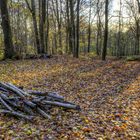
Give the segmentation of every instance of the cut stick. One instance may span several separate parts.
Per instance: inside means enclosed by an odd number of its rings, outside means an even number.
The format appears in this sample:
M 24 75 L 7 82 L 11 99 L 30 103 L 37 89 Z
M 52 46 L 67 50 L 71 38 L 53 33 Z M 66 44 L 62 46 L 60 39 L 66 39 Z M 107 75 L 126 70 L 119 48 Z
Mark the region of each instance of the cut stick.
M 7 83 L 7 85 L 8 85 L 17 91 L 18 91 L 25 96 L 31 96 L 29 94 L 19 88 L 14 85 L 10 83 Z
M 24 103 L 29 106 L 33 108 L 35 108 L 37 105 L 36 104 L 32 102 L 27 100 L 23 100 Z
M 11 105 L 15 107 L 18 107 L 17 103 L 14 101 L 10 101 L 9 99 L 6 95 L 1 93 L 0 96 L 1 98 Z M 20 107 L 20 106 L 19 105 L 19 107 Z
M 35 98 L 31 101 L 37 103 L 38 103 L 45 99 L 47 97 L 38 97 L 40 98 Z
M 12 115 L 17 117 L 26 119 L 27 120 L 32 121 L 34 117 L 32 116 L 25 115 L 22 113 L 21 113 L 14 111 L 4 110 L 0 110 L 0 114 L 1 113 Z
M 7 91 L 7 90 L 2 87 L 0 87 L 0 91 L 8 92 Z
M 45 118 L 52 118 L 47 114 L 49 113 L 50 115 L 51 108 L 55 107 L 54 106 L 58 107 L 62 107 L 66 109 L 69 109 L 80 110 L 80 106 L 77 105 L 73 103 L 65 101 L 63 96 L 62 96 L 55 92 L 48 92 L 50 91 L 45 92 L 35 91 L 31 91 L 25 92 L 24 90 L 20 89 L 14 85 L 10 83 L 6 83 L 0 82 L 0 89 L 1 87 L 0 94 L 0 100 L 1 108 L 0 106 L 1 110 L 2 108 L 1 113 L 3 113 L 12 115 L 29 120 L 30 120 L 34 117 L 32 116 L 36 116 L 39 114 Z
M 65 100 L 63 99 L 65 98 L 57 93 L 51 92 L 53 93 L 49 92 L 48 95 L 50 97 L 56 98 L 61 100 Z
M 23 107 L 23 111 L 24 111 L 29 114 L 34 116 L 35 114 L 31 108 L 29 106 L 25 105 Z
M 22 91 L 17 89 L 19 88 L 17 88 L 11 84 L 7 84 L 0 82 L 0 85 L 11 91 L 13 91 L 13 93 L 17 94 L 19 96 L 24 99 L 25 99 L 24 102 L 26 104 L 29 106 L 34 108 L 35 106 L 36 108 L 36 104 L 35 104 L 30 101 L 29 101 L 25 98 L 25 94 L 22 93 L 24 92 L 20 92 Z
M 17 101 L 13 100 L 15 101 L 8 100 L 10 99 L 5 95 L 1 93 L 0 96 L 0 97 L 12 106 L 15 107 L 20 110 L 24 111 L 29 114 L 31 115 L 35 115 L 34 114 L 30 107 L 25 104 L 22 102 L 22 106 L 19 100 Z M 11 109 L 11 111 L 12 111 L 12 110 Z
M 58 94 L 59 93 L 51 92 L 44 92 L 38 91 L 28 90 L 27 93 L 32 95 L 39 96 L 48 96 L 54 98 L 61 99 L 59 100 L 64 100 L 64 97 Z
M 71 109 L 80 110 L 80 107 L 78 105 L 68 104 L 59 102 L 47 101 L 43 101 L 44 104 L 52 105 L 66 108 Z
M 40 108 L 38 106 L 37 109 L 38 113 L 39 113 L 45 118 L 51 119 L 51 117 L 45 112 Z
M 3 100 L 0 96 L 0 100 L 3 106 L 7 107 L 5 108 L 11 111 L 13 111 L 13 109 Z
M 9 85 L 2 82 L 0 82 L 0 86 L 7 89 L 8 90 L 13 91 L 13 93 L 15 93 L 19 96 L 23 98 L 25 97 L 23 94 L 14 88 L 10 86 Z

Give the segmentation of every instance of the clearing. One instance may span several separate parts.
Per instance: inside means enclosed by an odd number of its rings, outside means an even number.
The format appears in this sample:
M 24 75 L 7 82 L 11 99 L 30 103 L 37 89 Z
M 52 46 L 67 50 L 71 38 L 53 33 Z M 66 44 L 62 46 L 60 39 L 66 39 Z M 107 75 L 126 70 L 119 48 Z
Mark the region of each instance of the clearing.
M 57 91 L 66 98 L 65 99 L 79 104 L 82 110 L 80 112 L 71 110 L 66 111 L 60 108 L 52 110 L 52 120 L 43 119 L 39 117 L 32 123 L 23 120 L 23 121 L 2 115 L 0 117 L 0 139 L 4 138 L 7 139 L 28 139 L 61 140 L 92 140 L 97 139 L 101 140 L 108 139 L 123 140 L 140 139 L 140 63 L 137 61 L 129 62 L 122 60 L 108 60 L 104 62 L 100 60 L 83 58 L 77 59 L 66 56 L 59 56 L 46 60 L 34 60 L 6 61 L 0 62 L 0 81 L 8 82 L 25 87 L 27 89 L 46 91 L 45 90 Z

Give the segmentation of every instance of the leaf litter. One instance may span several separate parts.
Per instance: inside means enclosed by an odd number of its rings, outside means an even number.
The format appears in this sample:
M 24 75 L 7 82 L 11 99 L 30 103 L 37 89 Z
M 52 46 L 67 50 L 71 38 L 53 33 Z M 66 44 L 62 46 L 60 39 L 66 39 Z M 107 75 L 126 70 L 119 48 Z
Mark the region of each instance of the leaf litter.
M 66 99 L 79 104 L 82 109 L 81 112 L 69 110 L 65 111 L 57 108 L 53 110 L 51 114 L 53 115 L 52 120 L 43 119 L 39 117 L 37 117 L 34 123 L 30 123 L 23 120 L 23 121 L 7 117 L 9 116 L 0 115 L 0 139 L 22 139 L 67 140 L 123 140 L 140 139 L 140 63 L 136 61 L 132 62 L 127 62 L 123 60 L 112 60 L 110 59 L 104 62 L 100 60 L 88 59 L 84 58 L 78 59 L 72 58 L 68 56 L 58 56 L 48 60 L 32 60 L 12 61 L 0 62 L 0 81 L 10 82 L 18 86 L 21 86 L 27 89 L 38 90 L 43 91 L 47 90 L 56 91 L 63 95 Z

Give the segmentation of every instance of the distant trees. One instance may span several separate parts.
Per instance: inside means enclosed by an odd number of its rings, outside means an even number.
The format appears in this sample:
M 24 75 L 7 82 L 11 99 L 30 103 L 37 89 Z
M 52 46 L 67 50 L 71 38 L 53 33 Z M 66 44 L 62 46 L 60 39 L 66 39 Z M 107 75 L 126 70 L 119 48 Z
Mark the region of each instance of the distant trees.
M 36 5 L 38 3 L 34 0 L 31 0 L 31 7 L 30 4 L 28 1 L 29 0 L 25 0 L 26 3 L 28 8 L 31 13 L 33 22 L 34 30 L 35 38 L 36 42 L 37 52 L 39 54 L 48 53 L 46 52 L 47 50 L 47 44 L 45 40 L 46 39 L 48 39 L 44 37 L 46 36 L 45 33 L 45 28 L 49 26 L 46 25 L 46 14 L 48 19 L 48 14 L 47 16 L 48 12 L 47 14 L 46 9 L 47 8 L 49 7 L 45 5 L 48 5 L 48 0 L 46 3 L 46 0 L 38 1 L 39 11 L 39 23 L 37 23 Z
M 134 49 L 132 50 L 134 55 L 138 55 L 140 52 L 140 13 L 138 11 L 139 7 L 140 6 L 135 3 L 137 1 L 127 0 L 126 2 L 127 10 L 128 8 L 129 15 L 131 18 L 130 25 L 130 29 L 131 29 L 134 36 L 134 41 L 135 39 L 133 47 Z
M 139 18 L 140 7 L 139 0 L 126 0 L 124 1 L 120 0 L 120 7 L 115 13 L 110 5 L 113 0 L 8 0 L 5 1 L 1 0 L 0 3 L 1 12 L 0 15 L 0 21 L 2 21 L 2 31 L 0 27 L 0 40 L 1 48 L 5 47 L 5 57 L 9 58 L 18 55 L 22 57 L 22 55 L 31 54 L 70 54 L 74 57 L 78 58 L 80 54 L 92 53 L 98 55 L 104 60 L 106 59 L 106 55 L 111 55 L 119 57 L 126 55 L 140 55 L 140 16 Z M 3 8 L 5 3 L 8 9 Z M 124 10 L 127 16 L 123 15 Z M 6 17 L 2 15 L 6 15 Z
M 34 31 L 36 46 L 37 52 L 40 53 L 41 49 L 40 47 L 39 34 L 37 22 L 36 9 L 36 7 L 35 0 L 31 0 L 31 7 L 30 5 L 28 1 L 29 0 L 25 0 L 25 1 L 30 12 L 31 12 L 33 24 Z
M 15 53 L 14 52 L 14 48 L 12 39 L 12 35 L 9 16 L 7 5 L 7 2 L 9 1 L 5 0 L 0 0 L 0 6 L 2 21 L 2 23 L 1 23 L 4 35 L 4 42 L 5 48 L 4 57 L 7 58 L 11 58 L 13 57 Z
M 77 0 L 76 3 L 74 0 L 70 0 L 69 3 L 70 8 L 67 12 L 69 11 L 70 13 L 70 18 L 71 22 L 70 25 L 71 23 L 70 28 L 70 34 L 69 38 L 70 37 L 69 39 L 72 40 L 68 43 L 71 43 L 68 45 L 72 47 L 73 58 L 74 57 L 78 58 L 79 56 L 79 47 L 80 31 L 80 4 L 81 0 Z

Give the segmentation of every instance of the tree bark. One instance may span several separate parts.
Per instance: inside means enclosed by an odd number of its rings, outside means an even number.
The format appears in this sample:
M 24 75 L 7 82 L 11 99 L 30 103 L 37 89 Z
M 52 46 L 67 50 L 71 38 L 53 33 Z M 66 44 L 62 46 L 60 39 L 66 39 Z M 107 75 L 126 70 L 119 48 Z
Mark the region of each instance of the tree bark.
M 75 41 L 76 43 L 75 36 L 76 36 L 75 33 L 75 23 L 74 10 L 74 1 L 73 0 L 69 0 L 70 12 L 71 28 L 71 31 L 70 38 L 72 42 L 72 45 L 73 57 L 75 57 L 76 47 L 76 46 L 75 43 L 76 45 Z
M 137 0 L 138 6 L 138 11 L 140 15 L 140 1 L 138 0 Z
M 41 51 L 39 38 L 39 34 L 37 22 L 36 15 L 36 11 L 35 0 L 31 0 L 31 7 L 29 4 L 28 0 L 25 0 L 25 1 L 30 12 L 31 12 L 33 23 L 34 32 L 36 45 L 37 53 L 39 54 Z
M 4 57 L 6 58 L 10 58 L 10 59 L 15 55 L 13 43 L 12 39 L 12 35 L 10 23 L 8 10 L 7 6 L 7 2 L 9 1 L 5 0 L 0 0 L 0 7 L 1 11 L 2 23 L 1 22 L 2 26 L 2 27 L 4 35 L 4 42 L 5 48 Z
M 79 24 L 79 19 L 80 5 L 80 0 L 77 0 L 77 26 L 76 31 L 77 35 L 76 33 L 77 37 L 76 40 L 77 38 L 76 43 L 77 43 L 76 46 L 76 51 L 75 54 L 76 52 L 75 57 L 78 58 L 79 56 L 79 29 L 80 27 L 79 26 L 80 22 Z
M 90 4 L 89 15 L 89 19 L 88 32 L 88 54 L 90 52 L 91 44 L 91 0 L 90 0 Z
M 39 34 L 37 25 L 36 12 L 35 5 L 35 1 L 33 0 L 31 0 L 32 13 L 32 17 L 33 21 L 34 31 L 36 43 L 37 53 L 39 54 L 41 50 L 40 47 Z
M 106 0 L 105 3 L 105 25 L 104 38 L 104 42 L 102 54 L 102 60 L 106 60 L 107 49 L 108 37 L 108 10 L 109 0 Z
M 44 30 L 46 19 L 46 0 L 42 0 L 42 1 L 39 0 L 39 28 L 40 38 L 40 42 L 41 52 L 39 53 L 46 53 L 45 46 L 45 37 Z

